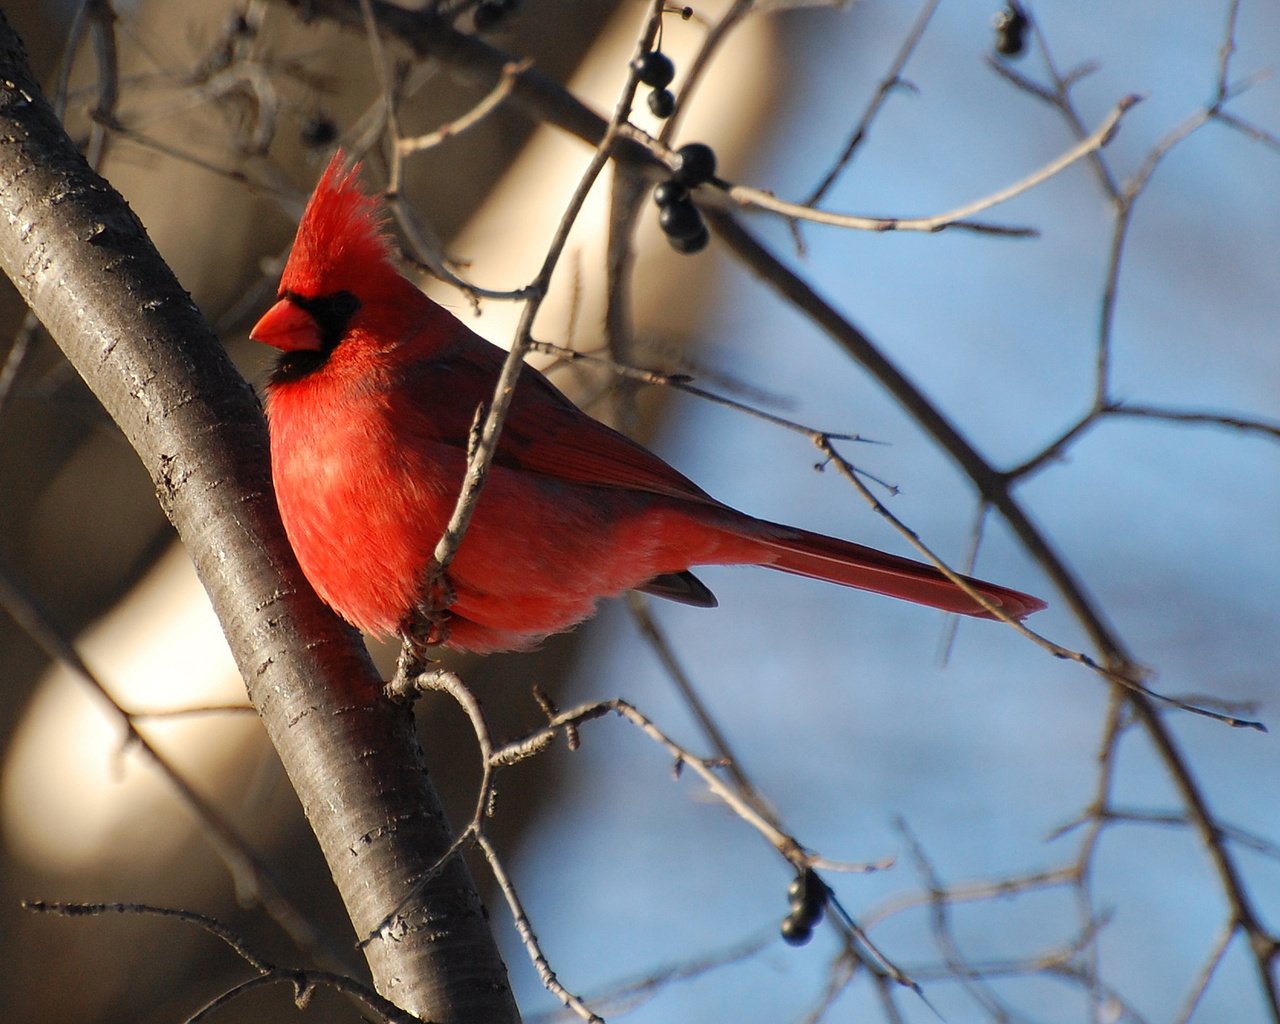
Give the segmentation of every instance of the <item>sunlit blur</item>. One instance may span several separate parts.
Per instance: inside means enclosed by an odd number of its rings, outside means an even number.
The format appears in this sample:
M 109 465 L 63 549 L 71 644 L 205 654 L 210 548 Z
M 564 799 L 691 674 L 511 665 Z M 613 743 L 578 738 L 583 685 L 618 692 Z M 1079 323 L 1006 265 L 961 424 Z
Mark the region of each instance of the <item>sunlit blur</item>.
M 122 718 L 89 683 L 59 665 L 46 673 L 6 752 L 0 784 L 0 818 L 11 853 L 52 874 L 69 874 L 89 868 L 151 870 L 189 836 L 193 823 L 167 779 L 146 756 L 126 743 Z M 245 692 L 215 615 L 184 551 L 177 547 L 166 554 L 123 602 L 76 641 L 79 653 L 121 707 L 136 712 L 162 713 L 246 702 Z M 247 752 L 263 752 L 263 734 L 255 716 L 241 711 L 140 721 L 138 728 L 172 767 L 204 790 L 212 779 L 243 785 L 243 775 L 227 769 L 244 763 Z

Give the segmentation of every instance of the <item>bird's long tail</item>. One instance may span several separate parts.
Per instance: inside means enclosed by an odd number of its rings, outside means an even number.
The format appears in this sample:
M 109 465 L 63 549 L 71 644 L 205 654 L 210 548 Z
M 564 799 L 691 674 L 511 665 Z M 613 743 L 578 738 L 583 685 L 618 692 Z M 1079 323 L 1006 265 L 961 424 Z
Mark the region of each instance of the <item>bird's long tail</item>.
M 775 569 L 897 598 L 955 613 L 985 618 L 994 617 L 958 586 L 933 566 L 832 537 L 761 521 L 761 529 L 753 538 L 758 540 L 762 550 L 758 563 Z M 1012 617 L 1020 619 L 1046 607 L 1045 602 L 1028 594 L 974 578 L 963 577 L 975 590 Z

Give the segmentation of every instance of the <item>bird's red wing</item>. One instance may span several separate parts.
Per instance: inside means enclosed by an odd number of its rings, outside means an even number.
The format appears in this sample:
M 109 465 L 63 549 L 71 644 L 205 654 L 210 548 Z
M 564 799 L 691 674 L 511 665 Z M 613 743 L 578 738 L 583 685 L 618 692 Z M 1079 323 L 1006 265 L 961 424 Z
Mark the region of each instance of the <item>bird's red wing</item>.
M 624 435 L 589 417 L 574 407 L 536 401 L 513 404 L 504 433 L 504 446 L 499 451 L 523 470 L 541 473 L 572 483 L 637 490 L 700 503 L 717 504 L 710 496 L 664 461 Z
M 512 469 L 541 474 L 569 483 L 636 490 L 709 505 L 719 504 L 691 481 L 641 445 L 584 413 L 533 367 L 523 368 L 499 443 L 495 463 Z M 417 392 L 427 404 L 444 388 L 467 395 L 473 401 L 448 406 L 473 410 L 492 401 L 493 390 L 505 352 L 485 342 L 483 346 L 468 344 L 450 354 L 447 360 L 420 366 Z M 433 405 L 433 419 L 443 438 L 465 448 L 471 419 L 447 424 L 436 418 Z

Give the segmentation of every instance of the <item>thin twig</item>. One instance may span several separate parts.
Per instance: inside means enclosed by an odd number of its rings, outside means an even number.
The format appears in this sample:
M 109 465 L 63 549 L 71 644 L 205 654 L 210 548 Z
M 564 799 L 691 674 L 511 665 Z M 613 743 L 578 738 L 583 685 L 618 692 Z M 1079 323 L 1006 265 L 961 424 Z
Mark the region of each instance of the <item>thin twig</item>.
M 491 843 L 483 833 L 478 833 L 477 841 L 487 860 L 488 864 L 513 916 L 515 926 L 545 987 L 588 1024 L 604 1024 L 604 1020 L 592 1011 L 582 999 L 567 990 L 559 981 L 543 952 L 516 891 L 501 861 Z
M 626 595 L 628 607 L 639 631 L 659 660 L 715 752 L 715 756 L 735 783 L 744 799 L 751 803 L 764 816 L 778 825 L 776 812 L 765 803 L 762 796 L 746 774 L 742 764 L 682 665 L 672 644 L 650 612 L 645 596 L 633 591 Z
M 1221 928 L 1204 961 L 1199 972 L 1192 981 L 1181 1010 L 1172 1020 L 1176 1024 L 1189 1024 L 1205 994 L 1214 975 L 1221 964 L 1236 934 L 1236 929 L 1233 924 L 1229 923 Z
M 315 988 L 323 986 L 353 997 L 361 1002 L 381 1020 L 394 1024 L 420 1024 L 417 1018 L 406 1012 L 354 977 L 325 970 L 284 968 L 273 963 L 252 948 L 246 940 L 225 924 L 207 915 L 192 911 L 138 903 L 80 903 L 28 900 L 22 904 L 26 910 L 66 917 L 86 917 L 110 914 L 149 916 L 173 919 L 194 926 L 219 939 L 259 975 L 255 978 L 238 984 L 220 994 L 187 1019 L 188 1024 L 202 1020 L 240 996 L 262 985 L 285 983 L 291 984 L 295 991 L 295 1000 L 301 1007 Z
M 814 854 L 761 815 L 718 775 L 721 763 L 692 754 L 665 734 L 646 716 L 626 700 L 615 699 L 585 704 L 554 716 L 543 728 L 495 750 L 493 756 L 496 764 L 510 764 L 543 751 L 556 734 L 570 726 L 579 726 L 588 721 L 613 714 L 629 722 L 666 750 L 679 771 L 688 768 L 693 770 L 716 796 L 763 837 L 799 871 L 807 867 L 834 871 L 862 873 L 884 869 L 892 864 L 891 860 L 868 863 L 833 861 Z
M 1101 414 L 1109 416 L 1146 418 L 1179 424 L 1223 427 L 1249 434 L 1256 434 L 1274 440 L 1280 440 L 1280 423 L 1272 421 L 1233 414 L 1180 409 L 1146 404 L 1112 401 L 1101 410 Z
M 920 536 L 877 499 L 863 482 L 857 469 L 837 451 L 828 439 L 818 439 L 815 444 L 872 508 L 892 525 L 914 548 L 979 605 L 992 617 L 1000 620 L 1056 657 L 1083 665 L 1109 681 L 1139 696 L 1237 728 L 1245 728 L 1266 732 L 1266 725 L 1259 720 L 1240 717 L 1190 703 L 1152 690 L 1132 670 L 1124 672 L 1109 668 L 1084 653 L 1064 646 L 1033 630 L 985 597 L 967 580 L 926 545 Z
M 629 365 L 607 357 L 546 342 L 532 341 L 529 350 L 552 355 L 567 363 L 585 362 L 604 368 L 614 375 L 650 385 L 670 388 L 717 405 L 740 412 L 802 436 L 810 440 L 824 437 L 832 440 L 851 441 L 873 444 L 878 442 L 860 435 L 823 430 L 767 411 L 756 406 L 697 386 L 689 374 L 678 372 L 674 373 Z
M 696 979 L 722 968 L 739 964 L 756 957 L 776 943 L 776 931 L 771 928 L 767 933 L 691 960 L 685 959 L 648 971 L 641 977 L 602 988 L 599 992 L 588 997 L 591 1003 L 602 1008 L 604 1013 L 615 1016 L 631 1013 L 655 997 L 661 989 L 674 983 Z M 552 1014 L 530 1014 L 525 1017 L 526 1024 L 538 1024 L 551 1018 Z M 555 1011 L 557 1016 L 563 1015 L 563 1011 Z
M 22 366 L 41 329 L 39 322 L 33 313 L 27 312 L 0 369 L 0 414 L 2 414 L 10 397 Z
M 396 138 L 395 144 L 398 155 L 402 157 L 410 156 L 440 144 L 449 139 L 460 135 L 476 125 L 496 110 L 511 94 L 517 77 L 533 65 L 531 58 L 505 64 L 497 83 L 479 102 L 463 115 L 430 132 L 416 136 Z
M 967 220 L 974 215 L 1026 192 L 1059 173 L 1077 161 L 1098 151 L 1113 138 L 1124 115 L 1140 101 L 1140 97 L 1132 95 L 1120 100 L 1097 129 L 1065 152 L 1027 176 L 989 195 L 948 211 L 925 217 L 870 217 L 834 213 L 780 200 L 763 191 L 743 186 L 730 186 L 727 191 L 730 198 L 740 206 L 760 208 L 799 220 L 871 231 L 907 231 L 936 232 L 949 227 L 960 227 L 998 234 L 1026 236 L 1036 234 L 1032 229 L 980 225 Z
M 847 167 L 857 149 L 864 141 L 874 120 L 880 112 L 891 93 L 903 85 L 901 76 L 908 62 L 915 51 L 939 5 L 940 0 L 926 0 L 898 51 L 836 161 L 802 204 L 807 207 L 816 207 Z

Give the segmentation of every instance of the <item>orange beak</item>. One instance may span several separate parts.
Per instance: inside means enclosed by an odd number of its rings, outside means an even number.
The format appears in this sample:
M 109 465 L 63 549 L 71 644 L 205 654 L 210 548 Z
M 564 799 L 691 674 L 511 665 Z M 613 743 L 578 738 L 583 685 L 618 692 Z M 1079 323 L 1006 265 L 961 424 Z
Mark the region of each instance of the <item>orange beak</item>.
M 284 351 L 319 350 L 322 346 L 319 328 L 311 315 L 288 298 L 281 298 L 260 318 L 248 336 L 253 340 L 271 345 Z

